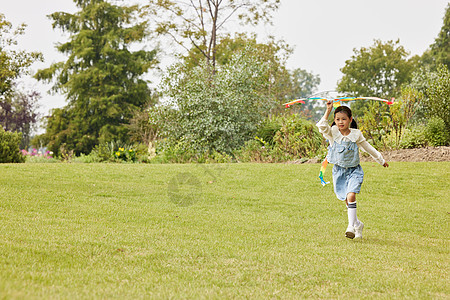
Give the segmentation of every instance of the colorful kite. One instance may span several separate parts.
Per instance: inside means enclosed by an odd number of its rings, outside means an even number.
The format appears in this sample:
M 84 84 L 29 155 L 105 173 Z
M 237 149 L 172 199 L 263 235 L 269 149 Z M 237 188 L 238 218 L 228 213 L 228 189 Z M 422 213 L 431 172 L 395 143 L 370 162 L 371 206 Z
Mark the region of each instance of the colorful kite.
M 333 101 L 333 105 L 335 108 L 341 106 L 341 102 L 360 100 L 372 100 L 384 102 L 388 104 L 388 105 L 392 105 L 394 100 L 394 98 L 393 97 L 391 101 L 384 99 L 376 97 L 341 97 L 335 98 L 315 97 L 311 97 L 307 98 L 297 99 L 290 102 L 284 104 L 286 108 L 287 108 L 294 104 L 299 103 L 305 104 L 305 100 L 308 101 L 310 100 Z

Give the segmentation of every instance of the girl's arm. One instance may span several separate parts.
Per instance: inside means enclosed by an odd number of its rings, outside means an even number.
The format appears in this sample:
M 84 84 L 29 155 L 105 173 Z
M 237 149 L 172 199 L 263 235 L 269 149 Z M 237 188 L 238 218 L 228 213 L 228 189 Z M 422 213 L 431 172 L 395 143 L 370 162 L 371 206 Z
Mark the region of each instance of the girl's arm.
M 358 143 L 358 145 L 361 149 L 370 154 L 373 159 L 381 165 L 385 167 L 387 167 L 389 166 L 387 162 L 385 161 L 380 152 L 379 152 L 371 145 L 364 139 L 364 140 Z
M 319 131 L 324 137 L 330 141 L 330 144 L 334 143 L 333 142 L 331 128 L 328 123 L 328 119 L 333 107 L 332 101 L 327 101 L 327 109 L 323 117 L 322 118 L 316 125 L 318 127 Z

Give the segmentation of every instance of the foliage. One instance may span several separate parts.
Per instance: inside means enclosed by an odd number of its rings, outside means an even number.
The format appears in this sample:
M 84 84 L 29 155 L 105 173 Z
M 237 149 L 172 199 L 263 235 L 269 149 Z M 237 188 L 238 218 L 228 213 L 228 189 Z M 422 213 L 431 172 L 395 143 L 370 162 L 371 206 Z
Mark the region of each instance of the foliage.
M 20 91 L 18 87 L 17 79 L 24 75 L 29 74 L 31 65 L 35 62 L 44 60 L 42 54 L 38 52 L 29 52 L 16 49 L 18 37 L 24 34 L 26 25 L 22 24 L 16 28 L 0 13 L 0 124 L 6 131 L 18 131 L 22 133 L 21 148 L 28 147 L 31 133 L 34 125 L 37 121 L 38 116 L 35 110 L 39 94 L 33 91 L 28 93 Z
M 59 161 L 59 160 L 53 157 L 53 153 L 51 151 L 47 150 L 40 149 L 32 148 L 34 149 L 30 149 L 30 151 L 25 150 L 25 149 L 21 150 L 22 155 L 26 158 L 25 162 L 30 163 L 53 163 Z
M 117 6 L 102 0 L 93 1 L 87 0 L 77 0 L 77 6 L 81 9 L 74 14 L 56 12 L 51 15 L 54 28 L 59 28 L 71 35 L 69 41 L 57 46 L 57 50 L 68 55 L 68 59 L 64 62 L 53 63 L 49 68 L 38 71 L 35 78 L 50 82 L 53 78 L 56 82 L 53 88 L 66 94 L 69 102 L 67 106 L 53 111 L 47 122 L 47 138 L 53 151 L 57 153 L 59 146 L 64 143 L 77 154 L 90 152 L 96 144 L 103 143 L 116 139 L 127 141 L 129 132 L 126 126 L 132 117 L 133 111 L 143 108 L 151 99 L 151 94 L 146 81 L 141 78 L 155 62 L 155 51 L 130 51 L 133 43 L 141 41 L 145 38 L 147 24 L 136 19 L 137 6 Z
M 235 152 L 236 157 L 239 161 L 262 162 L 280 162 L 311 158 L 321 154 L 324 149 L 323 138 L 314 124 L 301 118 L 297 115 L 287 115 L 267 118 L 258 130 L 258 136 L 251 140 L 246 142 L 245 146 Z
M 268 91 L 269 65 L 259 60 L 259 56 L 254 49 L 246 49 L 245 51 L 235 54 L 229 63 L 218 68 L 216 75 L 212 77 L 207 64 L 203 63 L 199 66 L 192 69 L 185 69 L 183 64 L 179 63 L 171 67 L 162 81 L 162 90 L 169 98 L 169 104 L 172 108 L 164 109 L 162 114 L 155 114 L 155 117 L 163 117 L 155 122 L 161 126 L 162 137 L 168 138 L 168 143 L 177 144 L 180 140 L 195 152 L 202 153 L 211 153 L 216 152 L 229 154 L 234 150 L 238 148 L 255 133 L 259 124 L 276 104 L 273 97 Z
M 255 139 L 247 141 L 243 147 L 238 150 L 236 150 L 234 154 L 238 162 L 245 162 L 270 163 L 283 162 L 288 161 L 293 159 L 279 148 L 267 145 L 269 144 L 262 139 L 256 136 Z
M 428 98 L 426 104 L 427 109 L 429 118 L 436 117 L 440 118 L 444 121 L 447 131 L 450 126 L 450 71 L 446 66 L 442 65 L 438 69 L 436 78 L 430 80 L 427 90 Z
M 390 117 L 387 105 L 372 101 L 365 109 L 363 116 L 357 119 L 359 128 L 363 134 L 376 149 L 382 149 L 387 150 L 388 146 L 385 141 L 384 136 L 389 133 L 390 129 Z
M 368 48 L 354 49 L 354 54 L 345 64 L 341 71 L 344 75 L 338 83 L 338 91 L 356 96 L 375 96 L 387 98 L 394 97 L 400 94 L 402 85 L 409 82 L 416 63 L 415 59 L 407 59 L 408 53 L 403 46 L 399 45 L 399 41 L 389 41 L 385 43 L 379 40 L 375 40 L 375 44 Z M 352 105 L 352 109 L 355 116 L 362 116 L 364 109 L 368 104 L 359 100 Z
M 213 150 L 200 152 L 191 147 L 190 143 L 185 141 L 182 139 L 176 142 L 169 142 L 166 138 L 161 140 L 157 141 L 155 147 L 157 156 L 150 160 L 151 163 L 228 163 L 232 162 L 233 158 L 231 155 Z
M 290 72 L 292 80 L 292 89 L 291 93 L 288 97 L 288 99 L 293 99 L 309 97 L 317 88 L 321 81 L 319 75 L 315 75 L 305 70 L 299 68 Z M 306 107 L 307 105 L 309 103 L 306 103 Z
M 425 125 L 418 124 L 406 129 L 401 141 L 400 142 L 400 146 L 399 148 L 405 149 L 420 148 L 425 147 L 429 144 L 428 143 L 425 133 Z
M 265 141 L 262 144 L 267 143 L 272 147 L 275 143 L 274 136 L 275 138 L 276 133 L 280 131 L 282 126 L 281 122 L 282 116 L 278 117 L 273 116 L 265 119 L 264 121 L 259 127 L 256 134 L 260 138 L 255 140 Z
M 289 115 L 291 116 L 281 117 L 280 120 L 281 128 L 275 135 L 273 138 L 277 146 L 292 157 L 300 158 L 303 157 L 310 157 L 315 155 L 322 145 L 323 138 L 314 123 L 301 119 L 296 115 Z
M 21 133 L 16 133 L 5 131 L 0 125 L 0 163 L 21 163 L 25 162 L 25 158 L 20 151 L 19 146 L 21 139 Z
M 17 44 L 17 37 L 24 34 L 26 26 L 24 23 L 14 29 L 12 24 L 8 21 L 6 19 L 4 15 L 0 13 L 0 101 L 4 101 L 3 97 L 15 91 L 16 79 L 25 74 L 29 74 L 29 68 L 35 61 L 43 61 L 43 57 L 41 53 L 37 52 L 29 52 L 13 49 Z
M 138 162 L 139 158 L 142 158 L 142 148 L 137 145 L 131 145 L 125 144 L 119 141 L 111 141 L 111 142 L 99 144 L 93 150 L 89 155 L 92 162 Z
M 132 150 L 131 148 L 127 149 L 120 147 L 114 154 L 115 159 L 119 161 L 130 162 L 135 162 L 136 160 L 136 153 L 133 148 Z
M 450 145 L 450 133 L 445 123 L 442 119 L 438 117 L 434 117 L 429 120 L 426 126 L 425 131 L 425 136 L 429 144 L 430 145 L 435 147 L 438 146 L 446 146 Z
M 38 120 L 39 115 L 36 111 L 38 101 L 40 97 L 40 94 L 36 92 L 31 92 L 27 94 L 19 91 L 9 92 L 6 96 L 3 101 L 0 101 L 0 124 L 6 131 L 16 131 L 22 133 L 22 139 L 20 147 L 23 149 L 29 147 L 32 131 Z
M 158 138 L 158 125 L 154 123 L 150 120 L 150 113 L 154 110 L 158 108 L 155 106 L 151 106 L 146 109 L 135 111 L 132 118 L 130 120 L 130 124 L 126 126 L 129 128 L 130 142 L 143 143 L 146 145 L 150 145 L 152 142 Z
M 415 114 L 417 108 L 421 106 L 421 102 L 424 97 L 422 93 L 409 87 L 402 88 L 401 98 L 394 102 L 390 107 L 390 118 L 389 122 L 393 135 L 394 133 L 395 139 L 394 144 L 390 147 L 398 148 L 403 135 L 405 130 L 408 126 L 410 121 Z
M 321 81 L 319 76 L 302 69 L 298 68 L 290 72 L 290 84 L 286 88 L 287 92 L 283 102 L 287 102 L 294 99 L 310 97 L 317 88 Z M 314 101 L 307 101 L 305 104 L 293 106 L 289 109 L 294 113 L 297 113 L 303 118 L 313 121 L 315 120 L 314 116 L 315 116 L 320 108 Z
M 150 0 L 148 5 L 145 8 L 150 17 L 152 23 L 156 22 L 157 26 L 154 30 L 159 34 L 168 35 L 173 38 L 173 41 L 187 50 L 194 48 L 206 59 L 208 65 L 212 66 L 212 72 L 215 73 L 217 46 L 219 41 L 223 35 L 221 33 L 227 23 L 237 19 L 241 20 L 243 23 L 256 25 L 260 22 L 269 22 L 271 18 L 270 14 L 278 8 L 280 0 L 204 0 L 185 2 L 187 1 L 167 0 Z
M 446 65 L 447 68 L 450 69 L 450 2 L 447 6 L 444 18 L 443 19 L 443 25 L 439 34 L 435 41 L 431 46 L 431 53 L 430 53 L 433 58 L 433 63 L 438 66 L 442 64 Z
M 300 69 L 295 73 L 298 77 L 296 79 L 286 67 L 286 61 L 293 50 L 282 40 L 277 41 L 272 38 L 264 43 L 258 42 L 255 34 L 251 35 L 240 33 L 232 37 L 229 35 L 222 37 L 219 41 L 216 52 L 216 65 L 221 66 L 229 64 L 235 54 L 246 50 L 247 49 L 253 49 L 253 55 L 258 55 L 258 60 L 266 62 L 269 67 L 268 73 L 270 76 L 268 79 L 268 91 L 277 99 L 280 104 L 286 102 L 286 98 L 289 98 L 292 94 L 301 90 L 309 83 L 304 77 L 310 74 Z M 197 48 L 191 48 L 187 55 L 183 57 L 185 67 L 189 69 L 199 65 L 204 58 Z M 280 110 L 284 108 L 280 105 L 273 109 Z

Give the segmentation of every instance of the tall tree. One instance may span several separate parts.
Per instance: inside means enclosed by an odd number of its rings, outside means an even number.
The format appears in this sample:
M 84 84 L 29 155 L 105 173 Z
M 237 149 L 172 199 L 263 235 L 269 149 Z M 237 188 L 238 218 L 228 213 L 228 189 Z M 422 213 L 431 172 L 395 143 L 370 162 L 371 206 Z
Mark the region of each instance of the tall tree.
M 431 46 L 431 54 L 435 61 L 436 65 L 444 64 L 450 69 L 450 4 L 448 4 L 443 21 L 443 25 L 439 34 L 435 41 Z
M 317 88 L 321 81 L 319 75 L 314 75 L 314 74 L 300 68 L 290 71 L 291 82 L 291 86 L 285 100 L 291 100 L 295 99 L 308 97 L 312 95 Z M 309 120 L 317 121 L 315 117 L 318 113 L 323 107 L 318 105 L 313 101 L 306 101 L 305 104 L 295 106 L 290 109 L 294 113 L 298 113 L 302 117 Z
M 262 21 L 265 22 L 270 22 L 272 12 L 278 8 L 281 0 L 199 0 L 195 1 L 159 0 L 149 0 L 149 4 L 146 8 L 152 19 L 156 17 L 157 21 L 156 32 L 170 35 L 177 44 L 183 47 L 188 51 L 193 47 L 197 49 L 211 66 L 213 73 L 215 69 L 217 48 L 221 35 L 227 22 L 238 18 L 242 23 L 255 25 Z
M 56 83 L 53 88 L 66 94 L 68 99 L 68 105 L 61 110 L 54 110 L 47 123 L 47 137 L 53 150 L 56 154 L 62 144 L 76 153 L 89 153 L 96 144 L 116 139 L 126 142 L 128 138 L 126 125 L 132 117 L 134 111 L 143 107 L 151 100 L 150 90 L 146 81 L 141 78 L 155 63 L 155 50 L 150 51 L 142 50 L 131 52 L 130 47 L 136 42 L 142 41 L 146 36 L 147 23 L 137 20 L 138 6 L 122 6 L 114 5 L 105 0 L 73 0 L 80 9 L 76 14 L 57 12 L 50 15 L 54 28 L 58 28 L 70 34 L 69 41 L 57 46 L 57 50 L 68 55 L 67 61 L 52 64 L 49 68 L 37 71 L 36 78 L 49 82 L 54 79 Z
M 343 76 L 338 83 L 338 91 L 358 96 L 363 96 L 394 97 L 400 94 L 402 85 L 409 82 L 416 64 L 417 58 L 408 59 L 409 54 L 404 47 L 400 45 L 398 39 L 396 42 L 390 41 L 384 43 L 376 39 L 374 45 L 368 48 L 354 49 L 354 54 L 350 59 L 345 62 L 345 66 L 341 70 Z M 364 102 L 355 102 L 351 108 L 355 108 L 356 115 L 361 115 L 363 110 Z

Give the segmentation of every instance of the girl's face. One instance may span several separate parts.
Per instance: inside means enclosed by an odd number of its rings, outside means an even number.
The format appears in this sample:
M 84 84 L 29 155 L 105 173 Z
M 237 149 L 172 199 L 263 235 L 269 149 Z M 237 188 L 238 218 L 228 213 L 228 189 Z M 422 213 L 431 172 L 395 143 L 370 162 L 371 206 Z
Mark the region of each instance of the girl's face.
M 344 130 L 345 131 L 350 128 L 350 125 L 352 121 L 352 118 L 347 116 L 347 114 L 343 112 L 339 112 L 335 114 L 335 118 L 334 120 L 340 131 Z

